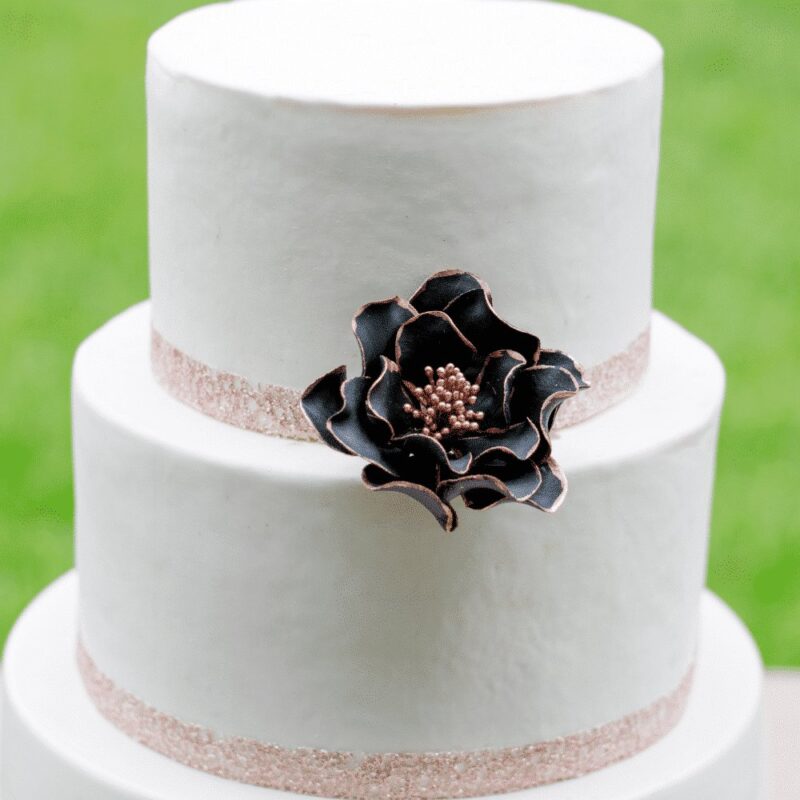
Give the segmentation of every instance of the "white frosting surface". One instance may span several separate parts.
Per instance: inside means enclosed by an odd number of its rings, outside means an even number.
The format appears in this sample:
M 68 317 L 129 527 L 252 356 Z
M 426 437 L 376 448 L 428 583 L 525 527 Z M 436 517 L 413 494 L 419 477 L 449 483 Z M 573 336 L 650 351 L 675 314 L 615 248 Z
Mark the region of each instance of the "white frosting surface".
M 342 361 L 358 362 L 349 322 L 362 303 L 396 295 L 408 297 L 429 274 L 446 266 L 476 271 L 491 285 L 499 314 L 591 366 L 623 350 L 644 330 L 650 314 L 652 245 L 661 98 L 661 50 L 649 34 L 618 20 L 558 4 L 535 2 L 367 2 L 363 0 L 253 0 L 200 8 L 175 19 L 151 38 L 148 61 L 148 108 L 150 271 L 154 321 L 165 338 L 197 360 L 251 380 L 301 389 Z
M 146 702 L 182 720 L 280 745 L 356 751 L 462 750 L 529 744 L 618 719 L 676 688 L 694 655 L 698 596 L 703 582 L 717 420 L 723 389 L 723 370 L 709 348 L 658 314 L 654 319 L 652 364 L 638 392 L 609 412 L 560 434 L 554 449 L 571 482 L 565 506 L 554 516 L 510 505 L 483 514 L 463 511 L 458 533 L 444 537 L 428 514 L 405 497 L 364 491 L 358 477 L 360 462 L 319 445 L 268 438 L 224 425 L 180 405 L 153 383 L 147 353 L 148 306 L 142 304 L 111 322 L 80 348 L 74 371 L 77 557 L 81 575 L 81 618 L 87 648 L 103 672 Z
M 225 781 L 165 759 L 124 736 L 101 717 L 87 699 L 75 663 L 77 581 L 72 573 L 47 590 L 27 611 L 9 638 L 3 680 L 7 708 L 0 758 L 3 762 L 1 795 L 9 800 L 200 800 L 223 797 L 227 800 L 299 800 L 303 796 Z M 760 800 L 761 764 L 759 710 L 761 699 L 761 664 L 753 642 L 740 622 L 718 599 L 706 593 L 701 607 L 700 642 L 694 687 L 684 719 L 670 735 L 636 757 L 587 776 L 512 795 L 521 800 Z
M 289 100 L 358 106 L 407 107 L 452 107 L 502 104 L 547 99 L 607 88 L 647 73 L 661 60 L 661 47 L 651 35 L 621 20 L 563 4 L 498 0 L 489 8 L 479 0 L 382 0 L 344 0 L 335 4 L 313 0 L 268 0 L 234 5 L 208 5 L 177 18 L 152 35 L 149 54 L 167 71 L 228 89 Z

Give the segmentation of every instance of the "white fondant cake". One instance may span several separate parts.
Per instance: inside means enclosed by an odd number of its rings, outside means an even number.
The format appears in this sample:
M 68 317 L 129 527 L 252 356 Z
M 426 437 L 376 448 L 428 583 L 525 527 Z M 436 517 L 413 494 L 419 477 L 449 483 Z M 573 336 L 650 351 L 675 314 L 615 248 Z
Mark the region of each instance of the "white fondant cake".
M 661 316 L 655 318 L 651 367 L 635 395 L 604 414 L 560 433 L 554 446 L 571 484 L 566 505 L 551 517 L 511 504 L 486 513 L 464 513 L 457 533 L 442 538 L 425 511 L 402 495 L 367 494 L 359 478 L 360 464 L 317 444 L 258 436 L 190 412 L 156 385 L 148 364 L 148 308 L 144 304 L 109 323 L 81 347 L 74 370 L 77 565 L 81 576 L 81 625 L 86 646 L 103 672 L 157 709 L 228 735 L 242 735 L 283 746 L 355 751 L 451 751 L 524 745 L 602 724 L 646 706 L 678 685 L 694 658 L 698 598 L 703 581 L 718 412 L 723 390 L 722 368 L 710 349 Z
M 4 669 L 5 695 L 3 800 L 205 800 L 212 797 L 228 800 L 300 800 L 300 796 L 224 780 L 170 761 L 132 741 L 103 719 L 88 700 L 75 665 L 74 652 L 77 585 L 74 576 L 67 576 L 46 591 L 21 619 L 10 640 Z M 703 598 L 696 676 L 684 718 L 670 734 L 640 755 L 590 775 L 512 795 L 518 800 L 760 800 L 760 736 L 761 664 L 752 640 L 736 617 L 711 594 Z
M 433 270 L 449 266 L 476 272 L 488 282 L 505 317 L 590 366 L 623 350 L 648 326 L 651 301 L 651 263 L 661 98 L 661 48 L 650 35 L 624 22 L 558 4 L 468 0 L 450 2 L 276 0 L 207 7 L 176 18 L 151 38 L 148 63 L 150 277 L 154 325 L 166 339 L 199 361 L 255 381 L 303 389 L 314 377 L 355 354 L 347 321 L 362 303 L 413 290 Z
M 275 789 L 359 800 L 420 800 L 526 790 L 529 800 L 757 800 L 759 667 L 753 645 L 730 613 L 702 593 L 723 370 L 710 349 L 650 307 L 651 257 L 661 93 L 661 49 L 651 36 L 621 21 L 555 3 L 465 0 L 252 0 L 204 7 L 175 19 L 151 38 L 148 61 L 151 302 L 129 309 L 86 340 L 76 357 L 73 386 L 77 564 L 81 579 L 65 578 L 33 605 L 9 640 L 3 788 L 13 800 L 179 800 L 190 797 L 273 798 Z M 291 441 L 300 423 L 327 440 L 335 431 L 302 416 L 299 391 L 343 361 L 358 375 L 350 319 L 362 304 L 397 295 L 408 298 L 427 275 L 446 267 L 478 273 L 491 288 L 497 311 L 548 347 L 519 355 L 531 339 L 501 327 L 519 347 L 500 342 L 486 309 L 472 336 L 522 369 L 494 383 L 475 367 L 471 394 L 490 393 L 507 427 L 523 372 L 531 383 L 522 430 L 533 430 L 539 444 L 521 457 L 505 437 L 482 470 L 536 466 L 544 488 L 548 402 L 573 396 L 589 376 L 588 406 L 565 406 L 570 426 L 552 432 L 552 451 L 570 483 L 565 503 L 550 515 L 516 502 L 462 514 L 459 530 L 445 537 L 422 505 L 398 494 L 365 491 L 359 475 L 364 462 L 315 441 Z M 378 424 L 372 393 L 351 420 L 364 436 Z M 440 355 L 447 334 L 421 341 Z M 464 458 L 453 438 L 441 458 Z M 451 304 L 427 319 L 457 318 Z M 428 495 L 441 491 L 440 462 Z M 273 410 L 270 424 L 245 422 Z M 397 300 L 400 315 L 419 311 Z

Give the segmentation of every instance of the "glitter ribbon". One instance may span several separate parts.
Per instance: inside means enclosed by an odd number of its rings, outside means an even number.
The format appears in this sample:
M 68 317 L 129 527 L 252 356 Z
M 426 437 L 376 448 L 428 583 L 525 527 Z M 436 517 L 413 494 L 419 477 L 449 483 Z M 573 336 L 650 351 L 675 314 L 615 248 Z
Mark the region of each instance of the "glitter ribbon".
M 609 723 L 577 733 L 529 745 L 499 749 L 459 752 L 401 753 L 353 753 L 304 748 L 290 749 L 241 737 L 219 737 L 206 728 L 181 721 L 155 709 L 117 685 L 98 668 L 83 646 L 78 644 L 78 664 L 88 694 L 100 713 L 120 730 L 143 745 L 175 761 L 210 774 L 248 784 L 309 795 L 357 800 L 432 800 L 436 798 L 473 797 L 517 791 L 584 775 L 632 756 L 656 742 L 676 725 L 685 710 L 692 679 L 692 668 L 673 691 L 648 706 Z
M 253 384 L 244 377 L 213 368 L 193 358 L 170 343 L 156 329 L 151 330 L 151 361 L 155 378 L 171 395 L 185 404 L 217 420 L 245 429 L 265 434 L 309 441 L 319 441 L 318 435 L 303 413 L 300 401 L 301 391 L 272 384 Z M 648 327 L 625 350 L 597 365 L 584 368 L 584 374 L 590 384 L 590 388 L 564 403 L 558 414 L 556 426 L 561 428 L 578 423 L 616 404 L 636 387 L 647 366 L 651 334 Z

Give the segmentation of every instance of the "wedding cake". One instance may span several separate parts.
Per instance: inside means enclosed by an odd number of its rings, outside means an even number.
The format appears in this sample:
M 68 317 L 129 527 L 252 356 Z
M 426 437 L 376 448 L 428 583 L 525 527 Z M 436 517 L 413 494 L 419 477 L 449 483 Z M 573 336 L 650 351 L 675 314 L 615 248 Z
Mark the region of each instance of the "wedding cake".
M 556 3 L 467 0 L 254 0 L 202 7 L 177 18 L 152 35 L 148 48 L 147 86 L 151 300 L 122 313 L 83 343 L 75 359 L 73 386 L 77 569 L 46 590 L 22 616 L 6 645 L 2 758 L 4 800 L 263 800 L 294 796 L 428 800 L 524 791 L 528 800 L 753 800 L 759 796 L 760 662 L 749 635 L 729 610 L 703 589 L 723 369 L 708 347 L 651 307 L 652 252 L 662 86 L 662 51 L 652 36 L 622 21 Z

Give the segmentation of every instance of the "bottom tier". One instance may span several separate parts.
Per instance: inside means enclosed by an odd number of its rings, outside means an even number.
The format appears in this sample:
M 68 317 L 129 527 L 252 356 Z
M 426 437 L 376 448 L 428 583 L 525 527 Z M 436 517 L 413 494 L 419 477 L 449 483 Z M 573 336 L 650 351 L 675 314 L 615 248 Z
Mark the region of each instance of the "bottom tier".
M 173 763 L 128 739 L 101 717 L 87 699 L 76 666 L 77 577 L 70 573 L 46 590 L 26 611 L 9 638 L 4 665 L 4 716 L 2 732 L 2 799 L 7 800 L 198 800 L 223 797 L 228 800 L 285 800 L 296 795 L 229 782 Z M 704 596 L 695 680 L 686 714 L 677 728 L 651 748 L 629 760 L 582 778 L 515 794 L 519 800 L 755 800 L 759 799 L 761 753 L 760 714 L 762 666 L 752 639 L 733 613 L 709 592 Z

